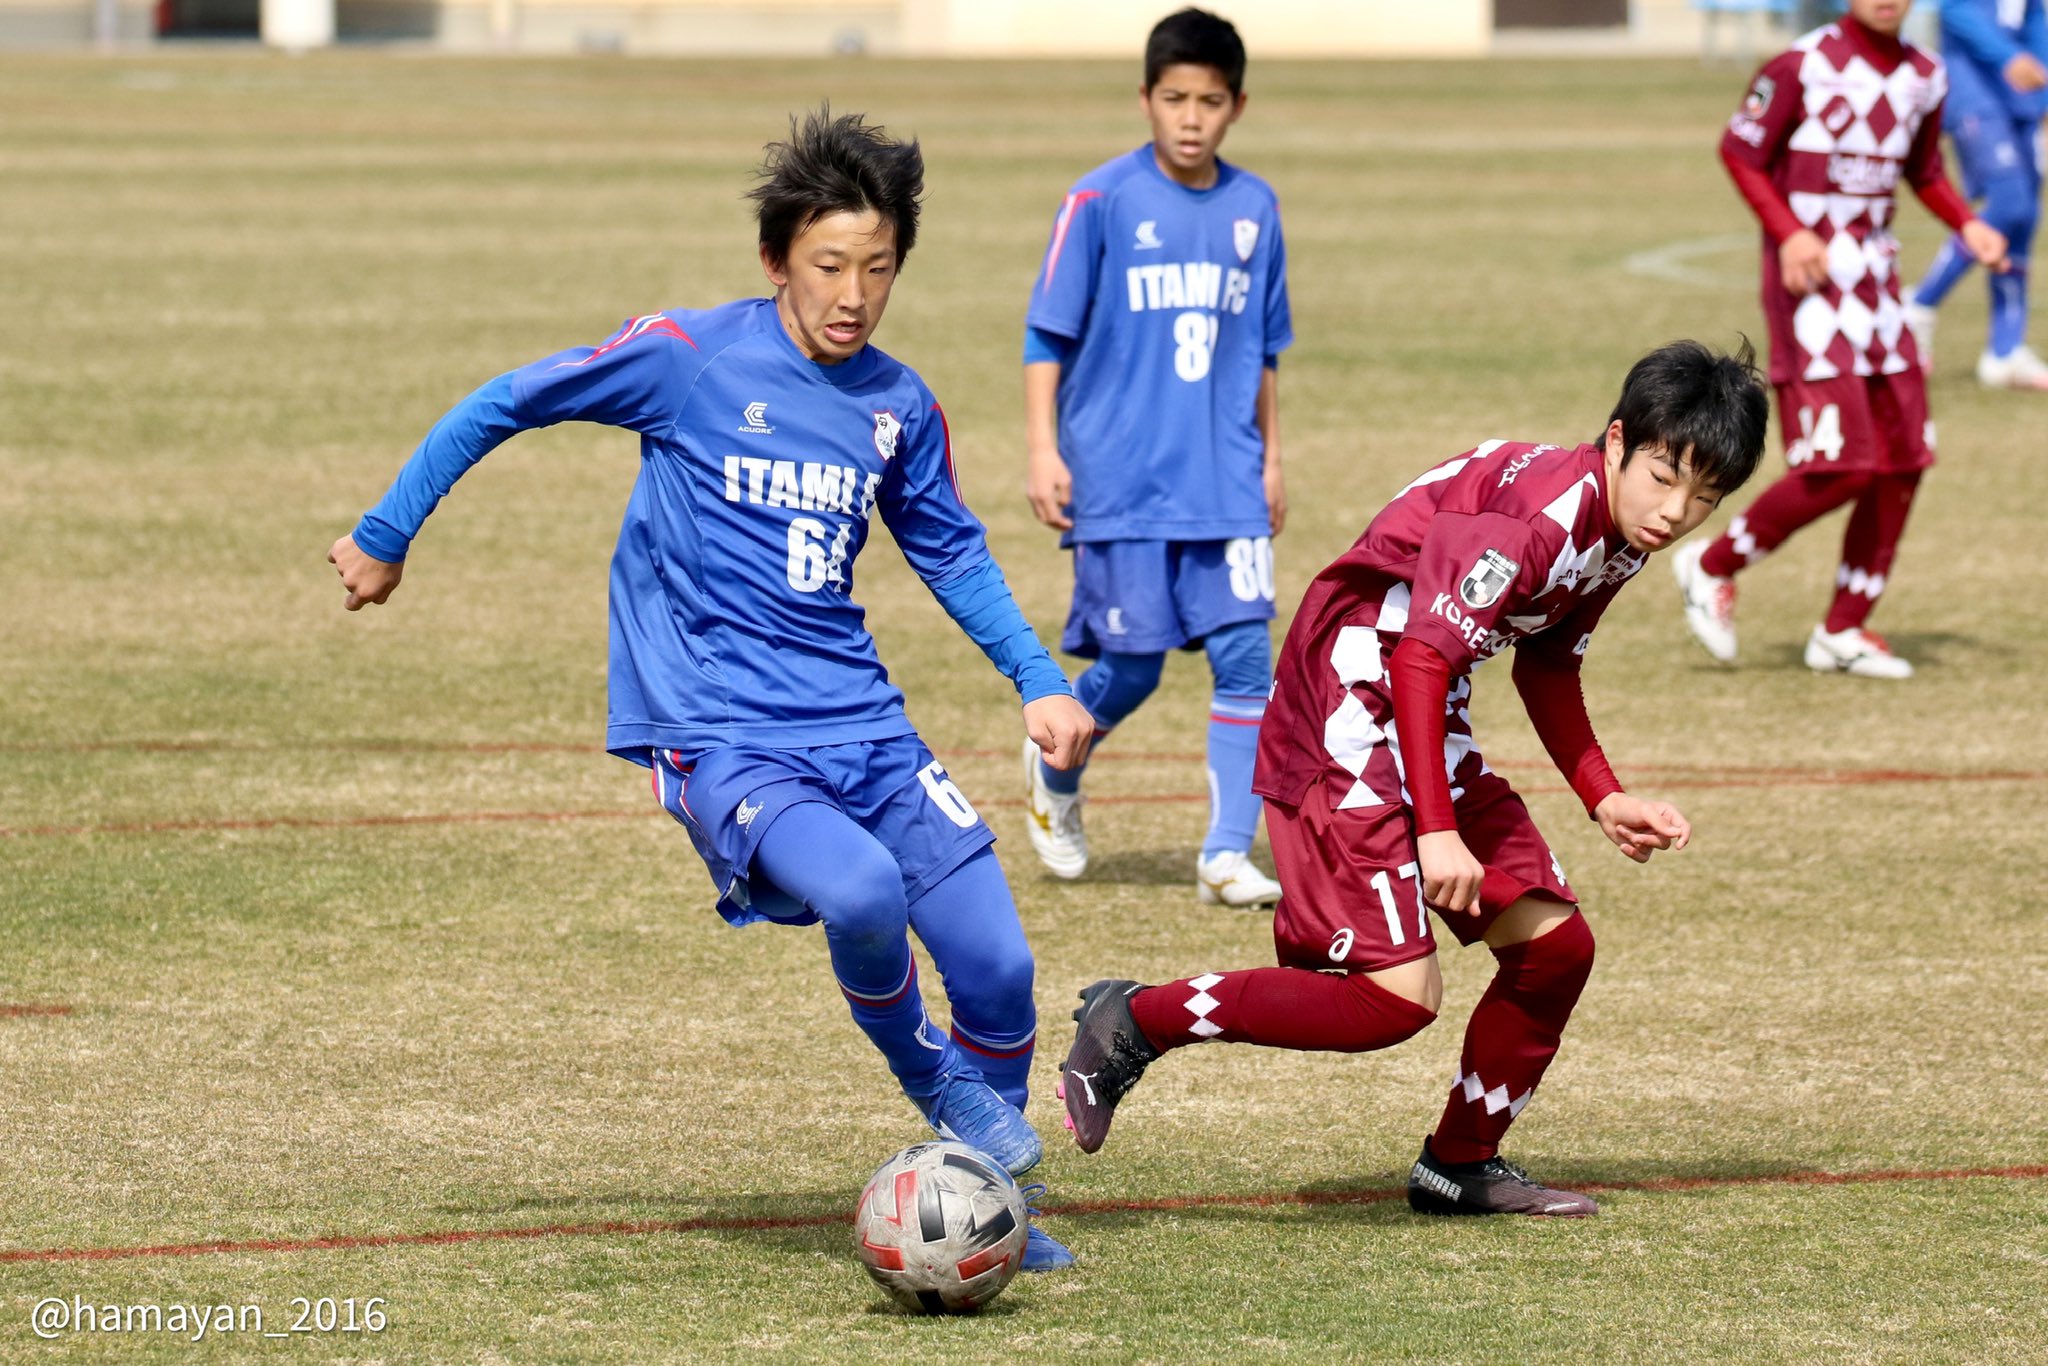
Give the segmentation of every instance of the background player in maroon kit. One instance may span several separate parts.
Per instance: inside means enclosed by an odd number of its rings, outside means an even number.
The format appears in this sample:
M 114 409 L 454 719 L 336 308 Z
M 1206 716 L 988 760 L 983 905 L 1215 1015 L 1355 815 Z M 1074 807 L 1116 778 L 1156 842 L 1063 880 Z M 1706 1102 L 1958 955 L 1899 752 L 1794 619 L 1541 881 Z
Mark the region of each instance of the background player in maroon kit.
M 1788 470 L 1715 540 L 1672 557 L 1690 631 L 1722 663 L 1735 660 L 1734 577 L 1809 523 L 1846 504 L 1852 505 L 1830 610 L 1808 639 L 1804 661 L 1816 670 L 1882 678 L 1908 678 L 1913 667 L 1864 626 L 1887 582 L 1921 473 L 1935 458 L 1921 360 L 1901 302 L 1894 236 L 1895 185 L 1902 174 L 1924 204 L 1953 229 L 1978 262 L 2003 268 L 2006 239 L 1972 213 L 1944 173 L 1938 141 L 1947 78 L 1939 60 L 1897 38 L 1911 0 L 1850 0 L 1848 16 L 1806 35 L 1762 68 L 1722 137 L 1721 159 L 1763 225 L 1762 297 L 1771 339 L 1770 378 L 1777 391 Z
M 1582 656 L 1605 606 L 1652 553 L 1694 529 L 1755 470 L 1768 422 L 1768 399 L 1751 362 L 1680 341 L 1638 361 L 1599 442 L 1574 448 L 1493 441 L 1422 474 L 1374 518 L 1361 538 L 1312 582 L 1283 647 L 1256 770 L 1283 892 L 1274 927 L 1280 967 L 1208 973 L 1162 986 L 1103 980 L 1086 989 L 1061 1084 L 1070 1126 L 1085 1152 L 1101 1146 L 1117 1103 L 1162 1051 L 1209 1040 L 1350 1053 L 1388 1047 L 1432 1022 L 1442 994 L 1429 913 L 1434 910 L 1462 943 L 1486 942 L 1501 967 L 1471 1018 L 1450 1099 L 1409 1178 L 1410 1205 L 1431 1213 L 1592 1214 L 1590 1198 L 1540 1186 L 1498 1156 L 1499 1142 L 1538 1084 L 1591 968 L 1594 943 L 1562 871 L 1520 799 L 1475 750 L 1469 722 L 1470 670 L 1512 644 L 1513 678 L 1542 742 L 1608 838 L 1637 862 L 1687 843 L 1691 827 L 1676 807 L 1631 797 L 1614 777 L 1589 724 L 1579 677 Z

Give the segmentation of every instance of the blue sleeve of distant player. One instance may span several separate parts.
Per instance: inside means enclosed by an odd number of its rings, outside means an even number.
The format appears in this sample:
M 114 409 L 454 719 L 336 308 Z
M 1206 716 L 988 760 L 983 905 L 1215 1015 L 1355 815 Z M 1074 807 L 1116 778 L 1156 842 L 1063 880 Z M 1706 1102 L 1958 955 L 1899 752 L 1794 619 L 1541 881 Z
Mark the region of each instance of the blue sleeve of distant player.
M 2048 63 L 2048 5 L 2036 0 L 2031 0 L 2025 14 L 2021 36 L 2024 47 L 2044 63 Z
M 1078 340 L 1085 332 L 1092 306 L 1097 265 L 1102 252 L 1102 192 L 1077 188 L 1066 196 L 1054 222 L 1046 254 L 1027 311 L 1027 326 Z
M 1268 273 L 1266 307 L 1266 337 L 1264 349 L 1270 368 L 1276 364 L 1273 359 L 1292 343 L 1291 309 L 1286 282 L 1286 251 L 1279 217 L 1276 208 L 1272 221 L 1273 252 Z
M 359 523 L 353 538 L 365 552 L 385 562 L 401 563 L 424 522 L 455 482 L 485 455 L 516 433 L 571 420 L 592 421 L 648 433 L 671 424 L 696 365 L 687 363 L 697 348 L 673 321 L 659 314 L 631 320 L 605 344 L 560 352 L 489 381 L 448 412 L 421 443 L 380 502 Z
M 1959 50 L 1981 65 L 1998 72 L 2022 50 L 2019 42 L 1996 21 L 1996 0 L 1944 0 L 1941 9 L 1941 31 L 1944 50 Z
M 387 563 L 401 563 L 423 522 L 460 477 L 483 456 L 525 427 L 513 409 L 513 372 L 492 379 L 465 398 L 439 420 L 416 449 L 382 499 L 360 520 L 352 536 L 358 547 L 371 556 Z
M 597 347 L 575 347 L 535 362 L 514 373 L 514 397 L 529 426 L 540 427 L 566 421 L 590 421 L 652 435 L 672 425 L 703 363 L 696 344 L 675 321 L 660 313 L 628 320 L 617 333 Z
M 1077 346 L 1075 339 L 1033 327 L 1027 327 L 1022 361 L 1027 365 L 1042 362 L 1051 362 L 1063 365 Z
M 1023 702 L 1072 693 L 1069 683 L 1024 618 L 986 544 L 984 528 L 965 505 L 957 489 L 944 415 L 935 402 L 905 432 L 906 447 L 882 485 L 877 507 L 909 563 L 948 614 L 1017 688 Z

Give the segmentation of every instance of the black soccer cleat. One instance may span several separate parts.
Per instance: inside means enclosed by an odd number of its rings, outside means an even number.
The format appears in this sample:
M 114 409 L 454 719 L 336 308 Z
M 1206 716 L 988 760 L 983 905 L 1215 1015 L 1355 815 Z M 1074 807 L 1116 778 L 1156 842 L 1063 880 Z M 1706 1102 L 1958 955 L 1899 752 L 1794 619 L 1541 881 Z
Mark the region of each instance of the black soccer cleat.
M 1436 1158 L 1426 1137 L 1421 1154 L 1410 1173 L 1407 1191 L 1410 1207 L 1419 1213 L 1449 1215 L 1516 1214 L 1551 1217 L 1586 1217 L 1597 1213 L 1597 1203 L 1583 1194 L 1547 1188 L 1531 1179 L 1524 1170 L 1498 1156 L 1477 1163 L 1445 1164 Z
M 1094 983 L 1079 994 L 1083 1005 L 1072 1013 L 1079 1028 L 1064 1062 L 1057 1093 L 1065 1102 L 1068 1126 L 1082 1152 L 1094 1153 L 1105 1141 L 1116 1105 L 1134 1087 L 1148 1065 L 1160 1055 L 1139 1029 L 1130 1008 L 1129 997 L 1143 986 L 1135 981 L 1109 979 Z

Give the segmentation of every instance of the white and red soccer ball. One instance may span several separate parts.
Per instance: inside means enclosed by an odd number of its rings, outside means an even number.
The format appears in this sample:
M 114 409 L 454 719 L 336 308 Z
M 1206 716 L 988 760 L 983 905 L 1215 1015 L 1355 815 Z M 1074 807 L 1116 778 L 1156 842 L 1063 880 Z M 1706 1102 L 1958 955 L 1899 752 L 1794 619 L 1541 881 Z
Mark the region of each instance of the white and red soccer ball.
M 897 1303 L 930 1314 L 973 1311 L 991 1300 L 1018 1274 L 1028 1234 L 1028 1209 L 1018 1185 L 1006 1171 L 976 1150 L 955 1141 L 935 1141 L 911 1145 L 879 1167 L 860 1197 L 854 1224 L 855 1250 L 869 1274 Z

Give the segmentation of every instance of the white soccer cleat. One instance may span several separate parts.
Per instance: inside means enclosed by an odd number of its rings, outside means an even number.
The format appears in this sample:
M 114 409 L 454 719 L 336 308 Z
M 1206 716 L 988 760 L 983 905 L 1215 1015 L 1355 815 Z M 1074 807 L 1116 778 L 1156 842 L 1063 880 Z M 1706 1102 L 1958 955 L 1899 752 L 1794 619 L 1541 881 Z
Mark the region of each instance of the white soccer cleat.
M 2004 357 L 1994 357 L 1988 351 L 1980 355 L 1975 373 L 1980 384 L 1989 388 L 2041 391 L 2048 390 L 2048 363 L 2029 347 L 2022 345 Z
M 1734 625 L 1735 583 L 1733 579 L 1711 575 L 1701 568 L 1700 562 L 1707 548 L 1707 542 L 1681 547 L 1672 554 L 1673 571 L 1682 597 L 1687 628 L 1696 641 L 1716 660 L 1723 663 L 1733 663 L 1737 656 L 1737 639 Z
M 1263 874 L 1250 860 L 1246 853 L 1232 850 L 1197 859 L 1198 898 L 1201 904 L 1252 909 L 1274 905 L 1282 894 L 1280 884 Z
M 1083 795 L 1056 793 L 1045 785 L 1041 765 L 1041 752 L 1035 741 L 1025 740 L 1023 755 L 1027 786 L 1027 829 L 1032 848 L 1045 867 L 1056 876 L 1068 880 L 1080 878 L 1088 866 L 1088 848 L 1082 821 Z
M 1905 323 L 1916 342 L 1921 370 L 1931 373 L 1933 366 L 1933 345 L 1938 315 L 1935 309 L 1914 302 L 1909 298 L 1903 309 Z
M 1823 626 L 1816 626 L 1806 646 L 1804 657 L 1806 665 L 1815 671 L 1829 673 L 1846 673 L 1854 676 L 1884 679 L 1904 679 L 1912 676 L 1915 670 L 1910 662 L 1894 654 L 1881 636 L 1860 628 L 1852 628 L 1839 632 L 1827 632 Z

